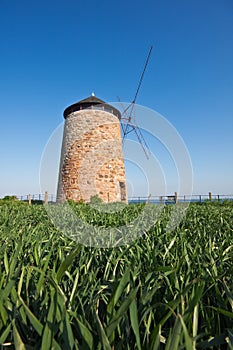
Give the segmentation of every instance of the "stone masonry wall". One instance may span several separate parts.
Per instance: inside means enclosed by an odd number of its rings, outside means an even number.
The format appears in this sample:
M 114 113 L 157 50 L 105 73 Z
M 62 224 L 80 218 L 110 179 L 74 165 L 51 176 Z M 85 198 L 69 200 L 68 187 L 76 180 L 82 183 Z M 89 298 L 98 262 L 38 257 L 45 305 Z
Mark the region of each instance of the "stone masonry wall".
M 104 202 L 127 201 L 125 172 L 120 125 L 118 118 L 110 113 L 104 111 L 92 109 L 85 109 L 70 114 L 66 119 L 64 127 L 63 143 L 61 152 L 60 169 L 57 196 L 57 201 L 61 201 L 67 199 L 90 201 L 91 196 L 98 195 Z

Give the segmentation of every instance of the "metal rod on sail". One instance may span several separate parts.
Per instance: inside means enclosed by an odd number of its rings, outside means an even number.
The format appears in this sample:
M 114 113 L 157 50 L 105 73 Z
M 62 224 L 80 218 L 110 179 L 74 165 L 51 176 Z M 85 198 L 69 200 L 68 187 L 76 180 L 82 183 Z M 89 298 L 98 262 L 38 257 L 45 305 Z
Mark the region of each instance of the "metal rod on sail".
M 138 86 L 133 100 L 132 103 L 135 104 L 137 97 L 139 91 L 141 86 L 144 75 L 149 61 L 152 49 L 153 49 L 153 45 L 152 47 L 151 45 L 150 50 L 148 54 L 144 68 L 140 78 Z
M 148 55 L 142 72 L 140 78 L 135 95 L 133 100 L 123 111 L 122 115 L 124 120 L 127 121 L 124 125 L 121 121 L 121 125 L 123 133 L 123 138 L 122 140 L 123 144 L 126 137 L 126 135 L 133 131 L 135 131 L 135 133 L 140 143 L 147 158 L 148 160 L 149 158 L 149 153 L 150 155 L 149 149 L 144 138 L 140 128 L 137 127 L 135 117 L 135 106 L 137 97 L 143 80 L 144 76 L 150 57 L 153 47 L 151 45 Z M 131 121 L 133 116 L 133 112 L 134 114 L 134 118 L 133 122 Z
M 149 155 L 151 154 L 145 140 L 141 131 L 140 128 L 136 127 L 135 126 L 134 130 L 136 134 L 136 135 L 138 138 L 139 142 L 141 145 L 145 154 L 147 159 L 149 159 Z

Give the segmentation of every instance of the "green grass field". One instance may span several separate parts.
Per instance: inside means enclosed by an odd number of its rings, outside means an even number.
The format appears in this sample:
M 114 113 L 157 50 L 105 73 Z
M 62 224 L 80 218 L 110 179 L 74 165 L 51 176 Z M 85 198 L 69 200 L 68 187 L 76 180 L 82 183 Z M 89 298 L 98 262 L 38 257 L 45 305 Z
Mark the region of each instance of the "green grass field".
M 24 203 L 1 200 L 0 205 L 0 342 L 2 349 L 109 349 L 144 349 L 233 349 L 233 202 L 194 204 L 189 206 L 186 216 L 176 229 L 170 233 L 165 230 L 172 207 L 165 207 L 158 221 L 142 236 L 128 245 L 105 249 L 89 247 L 76 243 L 55 228 L 48 217 L 43 205 L 28 205 Z M 75 207 L 77 211 L 87 222 L 91 222 L 96 226 L 119 226 L 137 216 L 144 205 L 128 205 L 120 214 L 110 213 L 99 214 L 87 205 L 80 204 Z

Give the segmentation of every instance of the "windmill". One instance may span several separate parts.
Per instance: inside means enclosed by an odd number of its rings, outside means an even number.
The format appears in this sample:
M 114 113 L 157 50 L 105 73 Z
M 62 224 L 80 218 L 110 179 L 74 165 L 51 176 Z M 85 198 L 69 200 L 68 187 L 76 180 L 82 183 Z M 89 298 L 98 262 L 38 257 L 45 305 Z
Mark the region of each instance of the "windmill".
M 141 130 L 137 125 L 136 120 L 136 102 L 139 91 L 141 87 L 144 76 L 150 57 L 152 50 L 153 47 L 151 46 L 145 62 L 143 70 L 141 74 L 134 98 L 130 104 L 125 108 L 123 104 L 121 103 L 123 110 L 121 114 L 122 141 L 123 145 L 124 145 L 125 138 L 126 140 L 128 134 L 134 132 L 138 140 L 141 145 L 147 159 L 149 159 L 150 153 L 150 151 Z M 120 99 L 118 98 L 118 99 L 120 103 Z
M 129 133 L 134 132 L 140 143 L 147 158 L 149 158 L 150 152 L 140 129 L 137 125 L 135 111 L 137 98 L 152 49 L 151 47 L 133 100 L 126 109 L 125 107 L 122 113 L 116 108 L 97 98 L 94 94 L 67 107 L 63 113 L 65 121 L 64 128 L 59 171 L 57 191 L 57 202 L 63 202 L 64 200 L 71 199 L 75 201 L 83 200 L 89 203 L 92 197 L 98 195 L 105 203 L 120 201 L 127 202 L 127 195 L 125 169 L 122 146 L 125 139 Z

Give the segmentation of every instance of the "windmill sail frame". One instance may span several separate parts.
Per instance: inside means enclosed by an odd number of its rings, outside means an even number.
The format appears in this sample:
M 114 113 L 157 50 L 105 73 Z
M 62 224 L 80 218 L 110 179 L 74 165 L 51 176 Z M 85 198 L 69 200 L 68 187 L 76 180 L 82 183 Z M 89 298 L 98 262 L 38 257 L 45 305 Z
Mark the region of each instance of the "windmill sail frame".
M 121 118 L 121 126 L 123 135 L 122 136 L 122 140 L 123 144 L 128 134 L 132 132 L 135 132 L 137 138 L 142 147 L 147 159 L 149 159 L 150 153 L 149 147 L 148 146 L 142 133 L 141 129 L 137 126 L 136 121 L 136 111 L 135 109 L 137 96 L 141 87 L 144 76 L 150 57 L 153 47 L 151 46 L 142 72 L 139 81 L 133 101 L 125 108 L 123 108 L 123 110 Z M 118 97 L 119 103 L 120 101 Z

